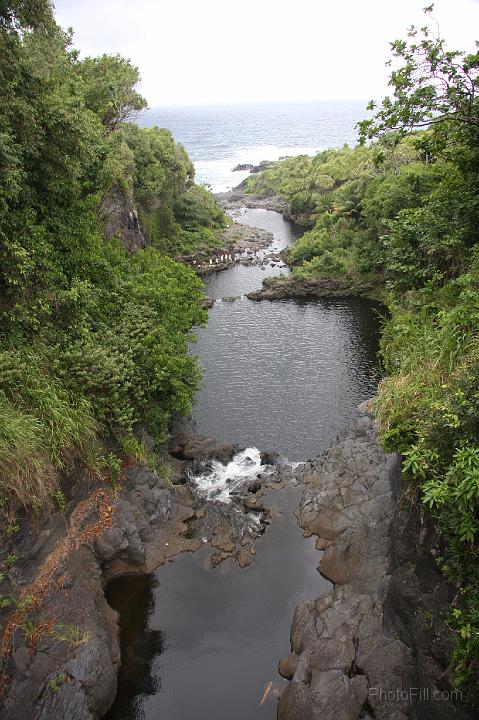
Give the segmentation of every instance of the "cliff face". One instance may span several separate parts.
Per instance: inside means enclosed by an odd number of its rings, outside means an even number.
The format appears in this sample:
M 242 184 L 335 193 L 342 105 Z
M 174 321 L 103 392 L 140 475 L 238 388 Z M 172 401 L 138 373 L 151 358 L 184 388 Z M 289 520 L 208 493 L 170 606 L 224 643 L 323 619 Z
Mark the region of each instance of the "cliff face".
M 33 603 L 20 603 L 15 611 L 0 618 L 0 647 L 2 666 L 0 689 L 0 716 L 5 720 L 92 720 L 103 716 L 112 704 L 117 690 L 117 672 L 120 662 L 119 631 L 116 612 L 108 605 L 104 593 L 106 583 L 117 575 L 128 573 L 148 573 L 178 553 L 198 549 L 202 542 L 184 537 L 187 522 L 195 513 L 192 498 L 185 487 L 173 485 L 143 465 L 126 465 L 120 493 L 100 479 L 94 479 L 80 472 L 66 479 L 64 511 L 38 518 L 25 518 L 11 542 L 10 552 L 14 552 L 19 559 L 11 574 L 12 590 L 21 601 L 31 596 Z M 170 457 L 173 482 L 181 479 L 181 464 Z
M 461 704 L 461 692 L 453 689 L 449 664 L 452 648 L 450 633 L 445 621 L 455 599 L 456 591 L 438 568 L 435 558 L 445 553 L 444 543 L 438 536 L 431 521 L 421 510 L 418 502 L 414 501 L 405 508 L 397 507 L 391 529 L 391 577 L 384 605 L 384 626 L 389 634 L 399 638 L 411 649 L 414 660 L 415 676 L 415 688 L 427 690 L 420 695 L 416 692 L 411 717 L 420 720 L 444 720 L 472 718 L 478 717 L 473 711 L 469 712 Z
M 441 618 L 451 599 L 452 592 L 435 566 L 433 551 L 437 542 L 433 532 L 420 527 L 420 519 L 414 507 L 401 511 L 401 462 L 398 456 L 385 454 L 378 445 L 374 422 L 370 416 L 362 416 L 343 431 L 325 456 L 305 464 L 302 471 L 306 488 L 300 505 L 299 520 L 305 531 L 318 537 L 317 548 L 324 551 L 318 570 L 335 585 L 331 591 L 315 600 L 301 603 L 295 610 L 291 632 L 291 655 L 280 662 L 280 673 L 291 681 L 280 699 L 278 720 L 355 720 L 370 718 L 385 720 L 469 718 L 452 686 L 448 666 L 449 645 L 446 629 Z
M 122 241 L 124 248 L 130 252 L 135 252 L 140 249 L 144 248 L 149 244 L 144 232 L 139 223 L 137 210 L 133 202 L 126 191 L 119 183 L 115 183 L 108 192 L 103 199 L 100 211 L 100 216 L 106 234 L 108 238 L 119 237 Z

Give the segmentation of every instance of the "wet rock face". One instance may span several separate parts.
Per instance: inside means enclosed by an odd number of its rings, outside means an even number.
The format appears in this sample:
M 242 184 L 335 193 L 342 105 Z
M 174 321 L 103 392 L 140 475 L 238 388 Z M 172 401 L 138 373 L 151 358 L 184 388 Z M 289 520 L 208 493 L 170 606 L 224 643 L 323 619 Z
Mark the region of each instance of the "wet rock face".
M 401 477 L 401 463 L 397 456 L 386 455 L 378 445 L 373 420 L 365 414 L 342 432 L 333 446 L 323 457 L 305 464 L 299 470 L 306 487 L 301 501 L 298 520 L 307 534 L 318 535 L 317 547 L 325 550 L 319 565 L 320 572 L 334 583 L 333 590 L 313 601 L 302 602 L 295 610 L 291 631 L 291 655 L 280 662 L 279 673 L 292 680 L 280 698 L 278 720 L 357 720 L 370 717 L 380 720 L 463 718 L 469 717 L 453 702 L 425 703 L 419 700 L 416 688 L 430 688 L 431 693 L 441 685 L 451 688 L 437 659 L 432 672 L 430 658 L 426 661 L 430 649 L 413 642 L 411 637 L 415 631 L 411 616 L 416 615 L 420 592 L 417 581 L 404 576 L 416 551 L 415 532 L 405 538 L 404 531 L 397 532 L 398 505 Z M 437 571 L 427 586 L 430 592 L 438 579 Z
M 8 661 L 7 670 L 13 677 L 1 706 L 0 715 L 7 720 L 66 718 L 73 720 L 89 720 L 108 710 L 116 694 L 116 676 L 120 655 L 116 625 L 116 615 L 107 604 L 103 596 L 99 566 L 90 549 L 83 547 L 69 558 L 67 590 L 60 581 L 49 599 L 48 608 L 44 608 L 38 622 L 57 619 L 58 625 L 56 634 L 40 637 L 36 646 L 32 647 L 32 640 L 26 631 L 19 629 L 15 632 L 14 641 L 15 651 Z
M 137 210 L 123 188 L 115 183 L 104 198 L 102 203 L 100 214 L 105 230 L 106 235 L 110 238 L 117 237 L 121 238 L 124 248 L 132 253 L 147 246 L 148 242 L 139 223 Z
M 171 454 L 179 460 L 194 461 L 204 460 L 206 458 L 212 458 L 217 459 L 223 462 L 228 462 L 234 456 L 235 448 L 231 443 L 222 443 L 212 438 L 200 435 L 189 435 L 178 438 L 175 442 L 171 444 L 169 450 Z
M 446 624 L 446 618 L 455 600 L 457 589 L 449 585 L 446 579 L 437 566 L 435 558 L 444 554 L 443 542 L 439 538 L 431 521 L 420 509 L 419 504 L 414 501 L 406 508 L 397 508 L 391 533 L 392 576 L 384 606 L 384 626 L 390 634 L 398 637 L 412 649 L 416 661 L 417 687 L 429 689 L 418 701 L 415 710 L 418 720 L 475 720 L 477 712 L 466 710 L 460 702 L 460 694 L 453 689 L 449 665 L 452 648 L 450 633 Z M 440 702 L 434 697 L 434 693 L 440 697 Z

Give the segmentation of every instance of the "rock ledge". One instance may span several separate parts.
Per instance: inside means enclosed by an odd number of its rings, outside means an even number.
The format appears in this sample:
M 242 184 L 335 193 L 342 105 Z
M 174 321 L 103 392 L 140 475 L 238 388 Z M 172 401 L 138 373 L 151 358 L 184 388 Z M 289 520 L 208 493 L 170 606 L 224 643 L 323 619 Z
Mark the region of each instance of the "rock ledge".
M 320 572 L 334 583 L 333 589 L 315 600 L 302 602 L 295 609 L 291 631 L 291 655 L 279 662 L 279 673 L 291 681 L 280 698 L 278 720 L 386 720 L 471 718 L 456 701 L 446 668 L 438 661 L 440 636 L 419 639 L 419 630 L 404 610 L 406 604 L 415 618 L 424 617 L 425 598 L 412 571 L 417 553 L 417 525 L 410 526 L 414 510 L 409 510 L 409 521 L 405 522 L 400 510 L 401 462 L 398 456 L 386 454 L 379 448 L 373 418 L 364 414 L 340 433 L 335 444 L 321 457 L 298 468 L 306 487 L 300 505 L 298 519 L 306 534 L 318 536 L 317 548 L 325 551 L 319 565 Z M 430 597 L 432 584 L 444 601 L 448 594 L 437 570 L 429 568 L 427 575 L 433 577 L 427 587 Z M 403 585 L 405 567 L 409 568 L 411 583 L 409 590 Z M 442 701 L 432 700 L 434 693 L 442 693 Z M 409 537 L 404 537 L 404 527 L 408 527 Z M 427 566 L 424 553 L 422 574 Z M 398 549 L 402 541 L 401 558 Z

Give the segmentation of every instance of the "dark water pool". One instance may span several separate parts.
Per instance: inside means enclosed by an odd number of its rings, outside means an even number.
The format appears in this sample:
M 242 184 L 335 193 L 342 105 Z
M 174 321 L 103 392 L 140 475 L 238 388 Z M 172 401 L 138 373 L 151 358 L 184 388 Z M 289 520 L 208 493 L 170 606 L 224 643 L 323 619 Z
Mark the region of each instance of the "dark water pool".
M 316 570 L 320 557 L 314 546 L 314 539 L 304 540 L 291 511 L 299 502 L 300 488 L 289 487 L 275 498 L 277 513 L 269 529 L 256 543 L 256 556 L 252 566 L 244 570 L 229 561 L 211 571 L 209 560 L 212 550 L 205 548 L 192 555 L 185 554 L 160 569 L 154 577 L 120 578 L 109 585 L 108 596 L 110 603 L 120 611 L 125 632 L 122 650 L 125 662 L 119 678 L 119 693 L 114 708 L 107 718 L 117 720 L 187 720 L 191 718 L 206 720 L 272 720 L 276 715 L 276 698 L 272 692 L 260 708 L 260 702 L 265 689 L 272 680 L 274 689 L 280 690 L 285 684 L 277 673 L 278 660 L 289 653 L 289 633 L 293 609 L 300 600 L 317 596 L 331 586 Z
M 307 301 L 253 302 L 245 298 L 244 294 L 260 287 L 263 276 L 278 273 L 279 269 L 268 266 L 267 272 L 239 265 L 232 269 L 214 276 L 206 282 L 206 293 L 217 301 L 210 311 L 207 327 L 198 331 L 198 341 L 193 350 L 199 357 L 204 368 L 203 384 L 193 413 L 199 432 L 246 446 L 252 445 L 265 449 L 275 449 L 290 460 L 303 460 L 316 455 L 330 444 L 339 430 L 356 412 L 356 405 L 374 394 L 377 383 L 377 356 L 380 326 L 380 306 L 365 300 L 348 298 Z M 274 233 L 276 248 L 286 247 L 297 235 L 297 228 L 277 213 L 265 210 L 246 210 L 239 219 L 247 224 L 259 226 Z M 226 296 L 240 296 L 235 302 L 220 300 Z
M 279 658 L 289 653 L 289 632 L 293 608 L 300 600 L 314 598 L 330 587 L 316 570 L 320 558 L 313 541 L 304 539 L 293 515 L 302 488 L 288 486 L 282 491 L 273 491 L 273 521 L 266 534 L 257 541 L 254 565 L 244 570 L 228 562 L 211 571 L 209 564 L 210 549 L 205 547 L 193 555 L 185 554 L 158 570 L 153 576 L 120 578 L 108 586 L 109 602 L 121 612 L 123 666 L 120 673 L 118 698 L 107 718 L 114 720 L 272 720 L 276 717 L 275 689 L 279 691 L 284 684 L 276 672 Z M 195 349 L 205 367 L 204 382 L 193 414 L 200 432 L 243 445 L 277 450 L 293 461 L 315 456 L 330 444 L 338 430 L 356 413 L 356 404 L 374 394 L 377 382 L 377 352 L 380 327 L 379 308 L 363 300 L 300 302 L 257 303 L 244 299 L 222 303 L 221 297 L 240 295 L 259 287 L 262 277 L 279 269 L 237 266 L 208 280 L 206 293 L 219 300 L 210 311 L 208 326 L 200 331 Z M 276 248 L 286 246 L 298 231 L 278 214 L 263 211 L 246 211 L 240 221 L 274 231 Z M 263 691 L 273 681 L 267 700 L 260 706 Z

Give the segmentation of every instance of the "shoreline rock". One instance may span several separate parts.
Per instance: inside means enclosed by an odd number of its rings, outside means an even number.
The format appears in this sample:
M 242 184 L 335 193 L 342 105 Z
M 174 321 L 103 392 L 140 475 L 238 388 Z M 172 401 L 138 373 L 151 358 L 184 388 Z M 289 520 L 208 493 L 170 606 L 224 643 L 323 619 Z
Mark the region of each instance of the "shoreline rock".
M 332 590 L 313 601 L 303 601 L 296 607 L 291 628 L 291 655 L 279 662 L 279 673 L 291 681 L 280 697 L 277 720 L 358 720 L 363 717 L 381 720 L 472 718 L 455 698 L 447 664 L 445 629 L 441 628 L 442 637 L 416 635 L 422 618 L 446 608 L 452 597 L 431 558 L 424 552 L 420 562 L 417 555 L 418 529 L 413 510 L 398 525 L 401 484 L 401 462 L 398 456 L 385 454 L 379 446 L 373 419 L 364 414 L 339 434 L 337 440 L 322 457 L 304 464 L 299 470 L 305 486 L 297 519 L 306 534 L 318 536 L 317 547 L 324 550 L 319 566 L 320 573 L 335 584 Z M 426 594 L 421 586 L 426 566 L 428 581 Z M 435 692 L 444 693 L 441 703 L 433 699 Z M 433 590 L 440 587 L 441 604 Z
M 193 256 L 176 256 L 175 260 L 188 266 L 200 277 L 226 270 L 240 262 L 243 253 L 266 248 L 273 242 L 273 234 L 263 229 L 238 223 L 231 219 L 231 223 L 222 231 L 221 241 L 218 242 L 218 247 L 210 251 L 202 251 Z
M 363 297 L 375 300 L 380 298 L 380 288 L 379 283 L 367 283 L 356 285 L 346 279 L 332 278 L 299 279 L 292 276 L 268 278 L 263 282 L 263 286 L 260 290 L 246 294 L 250 300 L 259 301 L 267 300 L 271 301 L 284 299 L 342 297 Z
M 246 171 L 247 170 L 252 171 L 254 167 L 254 165 L 250 163 L 239 163 L 234 167 L 232 168 L 232 172 L 242 171 Z

